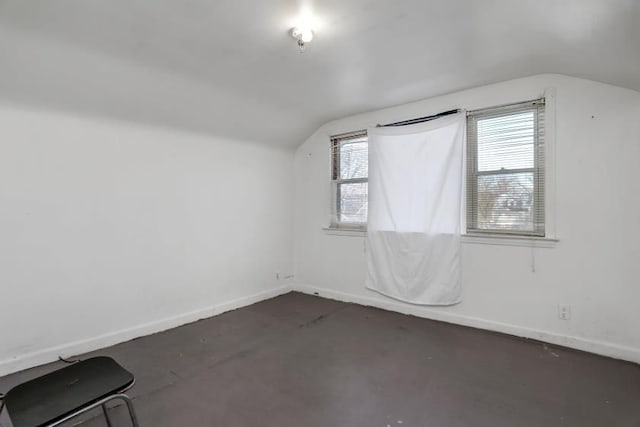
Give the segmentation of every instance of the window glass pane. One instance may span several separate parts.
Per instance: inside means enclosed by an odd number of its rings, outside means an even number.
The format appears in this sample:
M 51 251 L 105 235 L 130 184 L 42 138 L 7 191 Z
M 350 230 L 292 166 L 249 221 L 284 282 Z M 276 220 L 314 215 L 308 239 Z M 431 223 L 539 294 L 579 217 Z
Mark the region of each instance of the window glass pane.
M 344 142 L 340 144 L 340 151 L 339 155 L 340 161 L 340 178 L 343 179 L 366 178 L 368 175 L 368 162 L 367 141 L 366 140 L 359 140 Z
M 478 171 L 489 171 L 505 169 L 534 168 L 534 135 L 535 115 L 533 111 L 528 111 L 477 120 L 477 154 Z
M 368 183 L 344 183 L 338 185 L 339 207 L 339 221 L 346 223 L 367 223 L 367 214 L 368 200 L 367 195 L 368 187 Z
M 528 173 L 487 175 L 478 176 L 477 209 L 477 229 L 484 229 L 509 230 L 516 231 L 534 231 L 533 203 L 534 173 Z

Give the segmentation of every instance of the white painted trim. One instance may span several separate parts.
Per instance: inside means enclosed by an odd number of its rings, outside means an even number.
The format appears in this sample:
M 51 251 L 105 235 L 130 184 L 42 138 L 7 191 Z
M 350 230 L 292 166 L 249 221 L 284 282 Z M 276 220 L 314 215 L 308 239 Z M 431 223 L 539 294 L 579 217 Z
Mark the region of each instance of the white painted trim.
M 545 197 L 545 234 L 547 238 L 558 239 L 556 224 L 556 126 L 556 106 L 557 100 L 555 87 L 548 87 L 544 89 L 545 105 L 545 172 L 545 187 L 544 191 Z
M 463 234 L 461 237 L 461 244 L 468 244 L 494 245 L 505 246 L 533 247 L 538 248 L 554 248 L 558 241 L 557 239 L 538 237 L 525 236 L 507 235 L 491 234 L 481 235 Z M 332 235 L 363 238 L 367 237 L 367 233 L 366 229 L 350 229 L 330 228 L 323 228 L 325 235 Z
M 293 286 L 293 290 L 304 293 L 340 301 L 375 307 L 387 310 L 429 319 L 507 334 L 541 341 L 631 362 L 640 363 L 640 349 L 594 340 L 563 335 L 552 332 L 503 323 L 439 310 L 426 307 L 407 304 L 392 300 L 382 300 L 372 297 L 360 296 L 308 285 L 299 284 Z
M 341 236 L 360 237 L 366 237 L 367 233 L 366 228 L 345 228 L 331 227 L 327 227 L 322 230 L 328 235 L 337 235 Z
M 516 246 L 542 248 L 554 248 L 559 240 L 548 238 L 507 235 L 490 234 L 482 235 L 463 234 L 461 237 L 461 243 L 466 244 L 496 245 L 505 246 Z
M 0 376 L 56 361 L 59 356 L 67 357 L 97 350 L 140 337 L 156 333 L 246 306 L 287 293 L 292 290 L 290 286 L 284 286 L 262 292 L 174 316 L 146 323 L 129 328 L 93 337 L 39 350 L 12 358 L 0 361 Z

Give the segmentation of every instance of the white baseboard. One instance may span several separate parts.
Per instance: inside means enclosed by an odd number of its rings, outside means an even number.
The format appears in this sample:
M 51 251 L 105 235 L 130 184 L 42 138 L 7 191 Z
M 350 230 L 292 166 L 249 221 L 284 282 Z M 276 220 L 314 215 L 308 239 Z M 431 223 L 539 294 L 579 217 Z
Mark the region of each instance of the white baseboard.
M 278 288 L 262 292 L 167 318 L 157 320 L 122 330 L 112 332 L 95 337 L 63 344 L 32 352 L 9 359 L 0 361 L 0 376 L 48 363 L 58 360 L 59 356 L 67 357 L 93 351 L 143 336 L 159 332 L 246 306 L 292 291 L 291 286 L 283 286 Z
M 594 340 L 563 335 L 552 332 L 513 325 L 449 312 L 441 311 L 422 306 L 415 306 L 392 300 L 383 300 L 371 297 L 350 294 L 309 285 L 295 284 L 292 290 L 304 293 L 323 297 L 340 301 L 375 307 L 387 310 L 429 319 L 507 334 L 541 341 L 605 356 L 636 363 L 640 363 L 640 349 Z

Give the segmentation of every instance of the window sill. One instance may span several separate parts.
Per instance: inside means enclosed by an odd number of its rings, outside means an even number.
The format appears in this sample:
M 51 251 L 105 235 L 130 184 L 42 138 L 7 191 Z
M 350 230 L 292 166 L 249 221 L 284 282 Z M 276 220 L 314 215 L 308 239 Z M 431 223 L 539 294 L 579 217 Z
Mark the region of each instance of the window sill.
M 545 237 L 523 236 L 511 235 L 489 234 L 463 234 L 461 237 L 461 242 L 467 244 L 495 245 L 506 246 L 532 247 L 541 248 L 554 248 L 558 241 L 557 239 Z
M 467 244 L 494 245 L 524 247 L 549 248 L 554 248 L 558 241 L 557 239 L 544 237 L 522 236 L 491 234 L 484 235 L 468 234 L 462 234 L 460 243 Z M 357 237 L 366 237 L 367 233 L 366 227 L 326 227 L 322 229 L 326 235 L 331 235 Z
M 326 227 L 322 230 L 328 235 L 350 236 L 353 237 L 366 237 L 366 227 Z

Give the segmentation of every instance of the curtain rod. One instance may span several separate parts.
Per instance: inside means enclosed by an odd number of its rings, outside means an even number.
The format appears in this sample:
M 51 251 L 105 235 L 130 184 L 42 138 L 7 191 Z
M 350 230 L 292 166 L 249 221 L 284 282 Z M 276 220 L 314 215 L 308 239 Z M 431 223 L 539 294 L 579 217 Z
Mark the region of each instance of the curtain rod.
M 397 122 L 381 125 L 379 124 L 375 127 L 386 127 L 403 126 L 421 123 L 429 121 L 450 115 L 459 113 L 463 110 L 460 109 L 450 110 L 446 111 L 433 115 L 417 118 Z
M 403 126 L 421 123 L 429 121 L 464 111 L 463 109 L 453 109 L 436 114 L 402 121 L 395 122 L 382 125 L 377 123 L 376 127 L 386 127 Z M 511 107 L 521 105 L 532 105 L 545 104 L 545 96 L 537 99 L 516 103 L 512 103 L 495 106 L 489 108 L 494 109 L 506 107 Z M 472 115 L 480 111 L 486 110 L 488 108 L 482 108 L 475 110 L 467 110 L 467 115 Z

